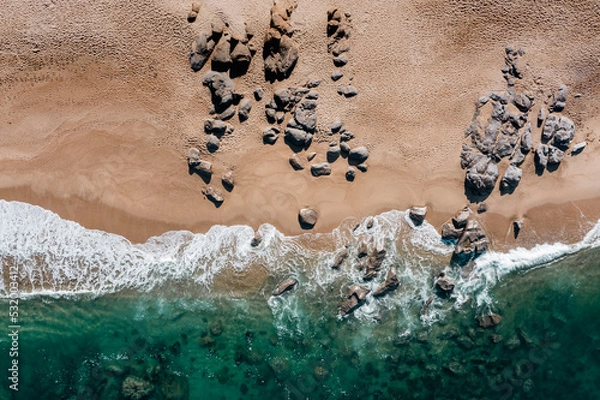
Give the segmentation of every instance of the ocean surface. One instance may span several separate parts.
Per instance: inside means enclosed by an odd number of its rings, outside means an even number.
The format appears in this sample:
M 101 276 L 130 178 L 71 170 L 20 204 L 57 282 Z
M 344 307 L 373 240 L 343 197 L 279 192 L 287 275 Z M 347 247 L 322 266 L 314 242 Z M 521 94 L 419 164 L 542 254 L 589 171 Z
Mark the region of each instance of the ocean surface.
M 453 247 L 443 242 L 432 225 L 413 226 L 405 211 L 391 211 L 373 217 L 373 228 L 349 220 L 330 233 L 287 237 L 268 224 L 259 227 L 264 239 L 257 248 L 249 245 L 255 233 L 249 226 L 214 227 L 208 233 L 170 232 L 137 246 L 117 235 L 84 228 L 42 208 L 22 203 L 0 201 L 0 255 L 3 265 L 0 283 L 0 399 L 491 399 L 600 399 L 600 222 L 591 228 L 583 240 L 575 244 L 545 244 L 503 253 L 489 252 L 480 257 L 468 277 L 450 263 Z M 339 317 L 339 307 L 350 286 L 358 282 L 375 290 L 393 265 L 402 284 L 396 291 L 381 298 L 367 297 L 367 303 L 348 317 Z M 365 240 L 388 251 L 378 278 L 364 283 L 356 255 L 359 243 Z M 456 290 L 448 297 L 437 296 L 433 283 L 442 270 L 456 281 Z M 275 298 L 271 294 L 280 282 L 292 276 L 300 282 L 295 290 Z M 499 326 L 481 329 L 476 318 L 491 311 L 503 316 Z M 330 268 L 336 255 L 346 245 L 350 255 L 338 270 Z M 14 361 L 19 365 L 15 385 Z

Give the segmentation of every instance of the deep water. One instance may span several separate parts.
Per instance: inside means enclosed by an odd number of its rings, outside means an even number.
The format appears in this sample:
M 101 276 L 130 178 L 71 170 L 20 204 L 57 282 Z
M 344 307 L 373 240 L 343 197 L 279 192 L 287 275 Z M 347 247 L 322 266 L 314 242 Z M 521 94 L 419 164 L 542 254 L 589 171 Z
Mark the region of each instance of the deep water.
M 250 227 L 215 227 L 205 235 L 174 231 L 137 246 L 118 236 L 82 228 L 47 211 L 27 205 L 0 201 L 0 257 L 3 267 L 0 282 L 0 332 L 1 399 L 519 399 L 600 399 L 600 298 L 600 223 L 580 243 L 544 245 L 481 256 L 469 276 L 462 277 L 460 268 L 448 266 L 452 250 L 428 223 L 414 228 L 404 212 L 394 211 L 375 216 L 371 224 L 347 222 L 330 234 L 284 237 L 271 226 L 262 226 L 263 242 L 254 249 L 249 244 L 254 233 Z M 360 283 L 374 290 L 394 266 L 402 286 L 382 299 L 368 295 L 366 304 L 347 318 L 339 318 L 339 306 L 350 285 Z M 363 282 L 355 254 L 361 242 L 388 250 L 380 275 L 371 282 Z M 19 287 L 18 322 L 18 358 L 11 354 L 9 303 L 12 266 L 17 266 Z M 454 293 L 446 298 L 437 296 L 433 284 L 441 270 L 457 281 Z M 296 290 L 276 298 L 270 295 L 278 283 L 292 275 L 300 281 Z M 477 317 L 492 311 L 502 316 L 501 324 L 487 330 L 478 326 Z M 19 364 L 19 392 L 10 389 L 9 369 L 15 358 Z M 343 245 L 351 254 L 338 270 L 332 270 L 331 263 Z

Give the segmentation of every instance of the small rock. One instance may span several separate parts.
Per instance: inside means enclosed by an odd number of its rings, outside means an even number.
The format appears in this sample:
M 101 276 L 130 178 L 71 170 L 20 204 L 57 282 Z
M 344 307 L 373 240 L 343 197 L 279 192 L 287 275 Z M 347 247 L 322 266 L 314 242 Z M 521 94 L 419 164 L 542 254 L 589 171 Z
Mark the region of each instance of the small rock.
M 251 241 L 250 244 L 252 247 L 256 247 L 262 243 L 263 239 L 263 238 L 262 234 L 258 231 L 256 231 L 254 236 Z
M 553 102 L 551 106 L 550 107 L 550 111 L 553 112 L 558 112 L 562 111 L 565 107 L 566 103 L 566 98 L 567 90 L 566 86 L 562 85 L 554 96 Z
M 290 278 L 280 283 L 273 293 L 273 296 L 279 296 L 284 293 L 292 290 L 297 286 L 298 282 L 298 280 L 294 278 Z
M 121 388 L 122 395 L 125 399 L 138 400 L 144 399 L 148 398 L 153 391 L 154 387 L 151 383 L 141 378 L 134 376 L 128 376 L 123 382 Z
M 548 163 L 548 146 L 543 144 L 539 144 L 535 152 L 535 162 L 537 167 L 542 169 L 546 168 L 546 167 Z
M 409 217 L 411 220 L 415 225 L 416 226 L 420 226 L 423 222 L 425 218 L 427 211 L 427 207 L 412 207 L 409 211 Z
M 346 180 L 351 182 L 355 180 L 356 174 L 356 169 L 352 167 L 348 167 L 348 168 L 345 174 Z
M 373 294 L 374 297 L 380 297 L 385 295 L 390 292 L 396 290 L 400 286 L 400 282 L 397 276 L 396 270 L 393 266 L 389 270 L 385 280 L 383 284 L 377 288 Z
M 332 133 L 336 133 L 341 129 L 342 125 L 342 121 L 338 120 L 337 120 L 333 122 L 331 126 L 331 131 Z
M 342 142 L 346 142 L 351 140 L 354 138 L 354 134 L 348 131 L 343 131 L 342 133 L 341 131 L 340 140 Z
M 348 57 L 344 54 L 342 54 L 338 56 L 333 58 L 334 65 L 339 68 L 345 66 L 349 61 Z
M 467 206 L 464 207 L 464 208 L 456 213 L 454 217 L 452 217 L 452 222 L 453 226 L 457 229 L 463 229 L 466 225 L 472 213 L 471 209 Z
M 333 269 L 339 269 L 339 268 L 343 262 L 348 256 L 348 251 L 345 247 L 337 254 L 331 267 Z
M 191 11 L 193 11 L 197 13 L 199 13 L 201 5 L 199 2 L 193 2 L 192 5 Z
M 316 177 L 322 176 L 326 176 L 331 174 L 331 166 L 327 163 L 320 163 L 316 164 L 311 165 L 311 174 Z
M 480 316 L 478 319 L 479 326 L 483 328 L 488 328 L 493 327 L 497 325 L 501 322 L 502 318 L 500 315 L 493 313 L 489 313 L 491 314 Z
M 190 148 L 188 151 L 187 161 L 189 166 L 191 167 L 196 165 L 200 163 L 200 152 L 198 149 L 194 148 Z
M 296 170 L 303 170 L 304 168 L 304 166 L 301 161 L 297 154 L 293 154 L 289 159 L 289 162 L 293 169 Z
M 441 234 L 442 240 L 447 241 L 454 241 L 459 239 L 462 233 L 463 229 L 461 228 L 457 228 L 451 223 L 446 223 L 442 225 Z
M 319 79 L 314 79 L 316 80 L 312 80 L 307 83 L 306 86 L 311 89 L 315 88 L 319 86 L 321 82 Z
M 215 189 L 211 186 L 209 186 L 202 191 L 206 198 L 217 205 L 220 205 L 224 200 L 224 198 L 220 192 Z
M 539 112 L 537 118 L 537 126 L 540 127 L 541 127 L 544 122 L 546 118 L 546 113 L 547 115 L 546 109 L 543 107 L 542 107 Z
M 365 173 L 368 171 L 368 166 L 366 164 L 362 163 L 357 165 L 356 164 L 356 168 L 362 172 Z
M 340 70 L 336 70 L 331 74 L 331 78 L 333 81 L 337 81 L 340 79 L 344 76 L 343 72 Z
M 217 151 L 220 146 L 220 141 L 216 136 L 211 134 L 212 135 L 209 135 L 206 142 L 206 146 L 209 152 L 213 153 L 213 152 Z
M 574 155 L 581 153 L 585 148 L 587 144 L 586 142 L 581 142 L 579 143 L 578 143 L 573 146 L 571 154 Z
M 225 189 L 229 191 L 231 191 L 234 187 L 234 181 L 233 172 L 229 171 L 223 175 L 222 180 L 222 184 Z
M 238 113 L 240 121 L 244 121 L 248 119 L 249 118 L 249 114 L 252 108 L 252 102 L 248 99 L 244 99 L 239 103 Z
M 273 145 L 277 140 L 279 136 L 280 130 L 279 128 L 272 126 L 268 126 L 263 132 L 263 143 Z
M 349 152 L 348 156 L 349 160 L 350 160 L 356 163 L 362 163 L 368 159 L 369 155 L 368 149 L 364 146 L 361 146 L 354 148 Z
M 436 282 L 436 287 L 438 291 L 445 295 L 449 294 L 450 293 L 454 290 L 455 286 L 455 282 L 446 276 L 442 274 L 442 275 Z
M 317 212 L 315 210 L 307 208 L 304 208 L 299 211 L 299 222 L 302 228 L 305 229 L 310 229 L 316 224 L 318 216 Z
M 368 230 L 372 228 L 373 228 L 374 224 L 374 218 L 371 216 L 369 216 L 366 220 L 365 225 Z
M 327 151 L 326 155 L 327 161 L 331 163 L 336 161 L 340 156 L 341 154 L 341 150 L 340 146 L 336 145 L 337 146 L 331 146 Z
M 260 101 L 263 99 L 264 95 L 264 91 L 262 88 L 258 88 L 254 90 L 253 94 L 256 101 Z
M 348 155 L 351 150 L 351 148 L 347 142 L 341 142 L 339 146 L 340 148 L 341 155 L 345 156 L 344 157 L 348 156 Z
M 194 22 L 196 19 L 198 15 L 198 12 L 192 10 L 192 11 L 189 12 L 187 18 L 188 22 Z
M 513 221 L 513 225 L 514 237 L 517 238 L 521 230 L 524 223 L 524 219 L 522 217 L 521 219 Z
M 347 85 L 347 86 L 341 89 L 341 94 L 347 98 L 353 97 L 357 95 L 358 94 L 358 90 L 353 86 L 351 85 Z

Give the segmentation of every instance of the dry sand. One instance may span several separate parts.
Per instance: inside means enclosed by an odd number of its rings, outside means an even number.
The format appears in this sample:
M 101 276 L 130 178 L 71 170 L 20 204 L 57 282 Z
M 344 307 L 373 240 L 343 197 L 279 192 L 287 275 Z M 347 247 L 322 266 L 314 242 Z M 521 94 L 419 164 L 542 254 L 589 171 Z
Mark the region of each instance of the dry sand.
M 335 68 L 327 51 L 326 11 L 335 1 L 300 1 L 292 17 L 295 39 L 301 48 L 299 62 L 289 80 L 266 84 L 259 50 L 246 76 L 235 79 L 237 92 L 250 96 L 255 87 L 265 89 L 265 100 L 255 103 L 248 122 L 233 121 L 235 132 L 215 154 L 202 156 L 214 164 L 213 185 L 225 192 L 225 201 L 219 209 L 201 195 L 205 185 L 198 176 L 188 174 L 185 157 L 190 146 L 204 147 L 203 123 L 210 106 L 209 92 L 200 82 L 209 65 L 196 74 L 190 69 L 187 56 L 192 39 L 217 16 L 227 22 L 232 32 L 242 32 L 245 20 L 255 25 L 261 39 L 269 24 L 270 1 L 204 0 L 197 22 L 186 22 L 191 1 L 35 1 L 7 0 L 0 10 L 0 177 L 0 197 L 41 205 L 85 226 L 123 234 L 135 243 L 168 230 L 186 229 L 201 233 L 214 224 L 247 224 L 256 227 L 269 222 L 286 234 L 300 234 L 297 211 L 308 205 L 321 215 L 313 231 L 328 232 L 349 217 L 361 218 L 388 210 L 426 204 L 429 208 L 428 220 L 437 227 L 466 204 L 459 158 L 465 129 L 473 116 L 475 100 L 493 90 L 503 90 L 504 46 L 525 47 L 523 81 L 518 83 L 519 90 L 529 90 L 539 99 L 531 114 L 534 118 L 547 95 L 564 83 L 570 89 L 564 114 L 576 123 L 575 143 L 585 140 L 589 143 L 581 155 L 567 156 L 557 171 L 536 176 L 531 154 L 523 166 L 524 176 L 514 194 L 501 196 L 497 188 L 486 202 L 489 212 L 480 216 L 497 249 L 548 241 L 577 241 L 600 217 L 599 149 L 600 117 L 600 8 L 594 0 L 565 2 L 520 0 L 510 2 L 419 0 L 344 1 L 336 4 L 352 14 L 353 32 L 343 84 L 352 80 L 360 95 L 348 100 L 335 93 L 339 84 L 328 78 Z M 325 133 L 335 119 L 340 119 L 370 151 L 369 170 L 351 183 L 343 179 L 347 164 L 343 159 L 332 164 L 332 176 L 313 178 L 308 170 L 294 171 L 287 162 L 292 152 L 281 139 L 273 146 L 263 145 L 264 105 L 276 89 L 304 84 L 308 79 L 320 79 L 318 114 L 319 131 L 310 150 L 319 152 L 316 161 L 323 161 L 329 140 Z M 228 194 L 220 188 L 220 176 L 233 169 L 237 186 Z M 525 217 L 525 224 L 518 240 L 512 236 L 511 220 Z M 539 142 L 540 129 L 534 129 L 534 146 Z M 500 175 L 508 163 L 500 163 Z

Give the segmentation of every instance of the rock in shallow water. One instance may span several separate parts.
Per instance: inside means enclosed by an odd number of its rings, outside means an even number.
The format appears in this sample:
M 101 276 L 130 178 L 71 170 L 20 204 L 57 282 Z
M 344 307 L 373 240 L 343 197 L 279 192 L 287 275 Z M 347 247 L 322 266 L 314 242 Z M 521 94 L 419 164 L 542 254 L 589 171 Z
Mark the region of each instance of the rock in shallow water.
M 395 267 L 391 267 L 389 271 L 383 284 L 378 287 L 373 294 L 374 297 L 380 297 L 385 295 L 395 290 L 400 286 L 400 282 L 397 276 L 396 269 Z
M 286 292 L 293 290 L 297 286 L 298 282 L 298 280 L 294 278 L 290 278 L 280 283 L 273 293 L 273 296 L 279 296 Z
M 346 296 L 340 307 L 340 314 L 342 317 L 351 313 L 361 306 L 366 302 L 366 297 L 370 290 L 370 289 L 364 286 L 357 285 L 353 285 Z

